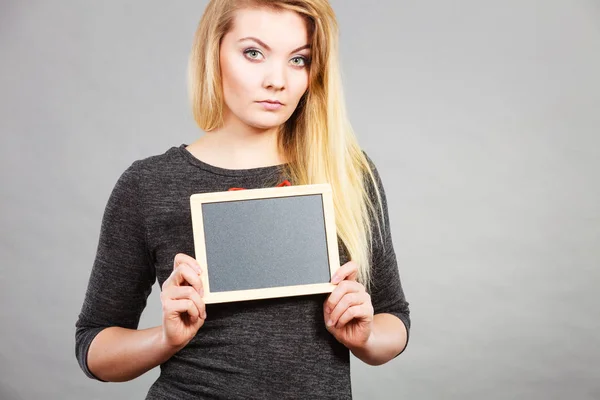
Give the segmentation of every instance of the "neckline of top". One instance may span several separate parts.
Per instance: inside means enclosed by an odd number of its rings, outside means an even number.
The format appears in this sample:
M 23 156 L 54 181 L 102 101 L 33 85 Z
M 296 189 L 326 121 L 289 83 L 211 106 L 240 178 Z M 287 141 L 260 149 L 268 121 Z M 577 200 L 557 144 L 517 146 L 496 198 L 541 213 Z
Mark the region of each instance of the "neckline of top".
M 247 176 L 271 173 L 282 170 L 286 164 L 282 164 L 246 169 L 227 169 L 209 164 L 199 159 L 186 149 L 187 144 L 183 143 L 178 147 L 173 147 L 173 149 L 178 151 L 189 163 L 202 169 L 219 175 L 232 176 Z

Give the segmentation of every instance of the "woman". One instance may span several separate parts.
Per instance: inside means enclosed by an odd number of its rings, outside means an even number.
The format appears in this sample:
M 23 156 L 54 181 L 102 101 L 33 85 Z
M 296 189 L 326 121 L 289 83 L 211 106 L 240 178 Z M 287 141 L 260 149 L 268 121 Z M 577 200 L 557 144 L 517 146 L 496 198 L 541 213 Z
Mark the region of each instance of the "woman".
M 376 168 L 356 142 L 344 110 L 338 63 L 337 27 L 333 11 L 326 0 L 214 0 L 209 3 L 197 31 L 190 59 L 190 95 L 195 119 L 206 134 L 192 144 L 173 147 L 162 154 L 135 161 L 119 178 L 105 208 L 98 248 L 82 310 L 77 321 L 76 351 L 79 364 L 89 377 L 104 381 L 128 381 L 159 365 L 162 373 L 149 391 L 146 399 L 222 398 L 351 398 L 349 351 L 371 366 L 385 363 L 403 351 L 408 340 L 409 310 L 402 290 L 390 233 L 385 194 Z M 201 269 L 195 259 L 188 197 L 195 193 L 221 191 L 234 187 L 253 188 L 274 186 L 285 178 L 297 185 L 328 182 L 332 185 L 342 266 L 331 280 L 338 287 L 330 294 L 205 305 L 202 299 Z M 162 326 L 136 330 L 154 281 L 161 285 Z

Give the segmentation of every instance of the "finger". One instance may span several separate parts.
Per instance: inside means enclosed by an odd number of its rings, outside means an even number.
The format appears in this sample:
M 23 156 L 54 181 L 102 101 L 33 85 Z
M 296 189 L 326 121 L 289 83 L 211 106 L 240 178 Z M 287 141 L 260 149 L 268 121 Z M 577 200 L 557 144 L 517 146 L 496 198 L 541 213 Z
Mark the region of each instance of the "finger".
M 360 305 L 364 303 L 366 299 L 363 293 L 358 293 L 354 292 L 345 294 L 335 307 L 331 313 L 326 324 L 329 326 L 334 326 L 338 323 L 338 319 L 346 312 L 348 308 L 355 306 Z
M 331 283 L 336 284 L 344 280 L 356 280 L 358 272 L 358 267 L 357 263 L 353 261 L 349 261 L 340 267 L 334 274 L 331 280 Z
M 342 328 L 351 321 L 355 319 L 366 319 L 364 320 L 372 319 L 372 314 L 369 310 L 369 307 L 364 304 L 355 306 L 349 307 L 341 316 L 336 324 L 334 325 L 337 330 Z
M 185 264 L 181 264 L 173 271 L 169 277 L 163 284 L 163 290 L 170 286 L 183 286 L 190 285 L 199 292 L 203 297 L 203 287 L 201 278 L 189 265 Z
M 167 299 L 163 305 L 163 309 L 166 314 L 171 316 L 181 314 L 185 312 L 189 315 L 192 322 L 196 322 L 200 315 L 200 312 L 194 303 L 191 299 L 183 299 L 177 300 Z
M 174 270 L 181 264 L 186 264 L 190 266 L 197 271 L 198 274 L 202 274 L 202 269 L 197 261 L 197 260 L 190 256 L 183 253 L 178 253 L 174 258 L 173 266 L 173 270 Z
M 341 299 L 346 293 L 357 292 L 361 292 L 365 290 L 363 285 L 355 281 L 350 281 L 344 280 L 334 289 L 328 298 L 325 303 L 325 312 L 328 314 L 332 312 L 338 303 Z
M 166 299 L 171 300 L 176 300 L 189 299 L 193 301 L 197 308 L 200 316 L 204 319 L 206 318 L 206 313 L 205 304 L 201 296 L 193 287 L 187 286 L 172 286 L 167 288 L 162 294 Z
M 167 279 L 163 284 L 163 286 L 169 286 L 173 285 L 177 286 L 188 285 L 188 284 L 193 286 L 193 283 L 199 281 L 201 282 L 200 277 L 194 269 L 190 266 L 188 264 L 182 263 L 176 269 L 172 271 L 170 275 Z

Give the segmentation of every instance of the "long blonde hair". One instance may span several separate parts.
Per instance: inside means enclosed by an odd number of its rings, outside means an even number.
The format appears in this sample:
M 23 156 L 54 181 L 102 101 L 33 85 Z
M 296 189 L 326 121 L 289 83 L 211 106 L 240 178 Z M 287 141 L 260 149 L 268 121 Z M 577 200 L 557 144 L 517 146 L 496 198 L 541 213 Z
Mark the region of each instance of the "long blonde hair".
M 193 115 L 198 126 L 207 133 L 223 125 L 223 107 L 224 103 L 219 64 L 220 39 L 231 29 L 235 11 L 247 7 L 267 7 L 277 10 L 292 10 L 305 18 L 311 42 L 312 55 L 309 70 L 309 82 L 308 89 L 290 118 L 281 127 L 278 138 L 279 148 L 288 160 L 287 174 L 295 185 L 328 183 L 332 186 L 337 235 L 349 258 L 358 264 L 357 280 L 367 287 L 370 283 L 372 250 L 373 221 L 376 221 L 380 237 L 383 242 L 381 222 L 385 222 L 381 196 L 369 159 L 359 146 L 347 116 L 345 105 L 339 64 L 338 27 L 334 12 L 327 0 L 211 0 L 206 8 L 195 35 L 188 68 L 189 92 Z M 378 208 L 372 200 L 372 194 L 376 195 Z

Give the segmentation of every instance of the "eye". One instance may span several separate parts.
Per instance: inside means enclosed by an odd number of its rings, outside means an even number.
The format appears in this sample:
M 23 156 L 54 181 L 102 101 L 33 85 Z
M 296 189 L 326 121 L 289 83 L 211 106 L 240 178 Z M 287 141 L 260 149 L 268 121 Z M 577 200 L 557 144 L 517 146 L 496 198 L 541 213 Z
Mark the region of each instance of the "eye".
M 262 57 L 262 53 L 258 50 L 253 48 L 248 49 L 244 50 L 244 55 L 248 58 L 252 60 L 258 60 L 261 55 Z
M 304 66 L 308 65 L 308 60 L 306 57 L 302 56 L 298 56 L 291 59 L 292 63 L 294 66 L 302 67 L 306 67 Z

